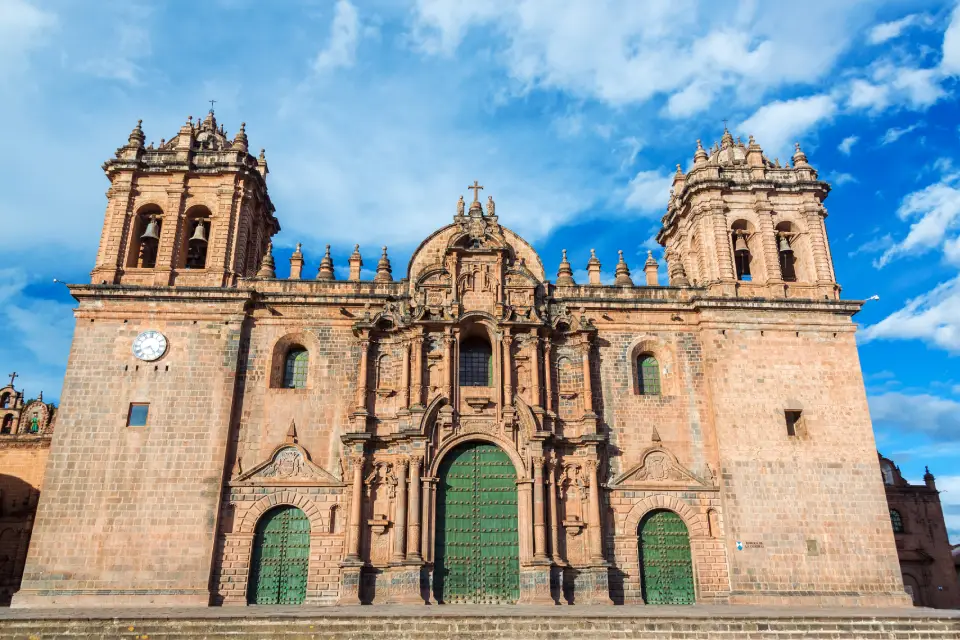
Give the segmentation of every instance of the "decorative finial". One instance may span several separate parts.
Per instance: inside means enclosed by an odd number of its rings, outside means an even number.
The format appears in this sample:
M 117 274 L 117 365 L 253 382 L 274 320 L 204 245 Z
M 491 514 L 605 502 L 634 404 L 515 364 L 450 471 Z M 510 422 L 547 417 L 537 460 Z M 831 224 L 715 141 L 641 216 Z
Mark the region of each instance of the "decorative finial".
M 349 274 L 348 279 L 352 281 L 356 281 L 360 280 L 360 275 L 363 264 L 362 258 L 359 249 L 359 244 L 356 244 L 353 252 L 348 259 L 349 265 Z
M 676 164 L 676 175 L 678 176 L 682 176 L 683 174 L 680 164 Z
M 567 253 L 566 249 L 562 249 L 562 260 L 559 266 L 556 284 L 559 286 L 573 286 L 575 283 L 573 276 L 572 268 L 567 258 Z
M 695 153 L 694 160 L 694 164 L 697 165 L 701 164 L 707 161 L 708 156 L 702 145 L 701 139 L 697 139 L 697 147 Z
M 473 202 L 479 202 L 478 198 L 478 194 L 479 190 L 485 188 L 479 184 L 477 180 L 475 180 L 473 185 L 469 186 L 468 185 L 468 189 L 472 189 L 474 192 L 474 198 Z
M 661 439 L 657 430 L 654 425 L 652 429 L 651 440 L 656 446 L 660 446 Z
M 587 268 L 589 280 L 589 284 L 593 286 L 599 286 L 601 283 L 600 277 L 601 271 L 601 264 L 595 253 L 595 251 L 592 247 L 590 251 L 591 255 L 587 265 Z
M 142 129 L 142 120 L 138 119 L 137 124 L 131 132 L 128 138 L 128 146 L 142 149 L 145 138 Z
M 796 141 L 795 146 L 795 152 L 792 157 L 794 167 L 804 167 L 808 166 L 808 162 L 805 153 L 801 150 L 800 143 Z
M 272 254 L 272 242 L 268 242 L 266 250 L 261 262 L 261 265 L 256 275 L 257 278 L 276 279 L 275 263 Z
M 622 250 L 618 250 L 618 262 L 616 266 L 614 285 L 619 286 L 633 286 L 633 282 L 631 277 L 629 268 L 624 259 Z
M 325 250 L 325 254 L 320 263 L 316 279 L 319 280 L 334 280 L 335 278 L 334 267 L 331 255 L 331 248 L 329 244 L 327 244 Z
M 216 101 L 216 100 L 213 99 L 209 100 L 209 101 L 211 105 L 209 112 L 210 114 L 214 113 L 214 105 Z
M 302 243 L 298 242 L 296 246 L 296 253 L 301 253 L 301 251 Z
M 387 254 L 387 246 L 382 246 L 382 255 L 378 263 L 376 276 L 374 277 L 374 281 L 381 282 L 389 282 L 393 280 L 391 264 Z
M 286 442 L 289 444 L 294 444 L 298 442 L 298 438 L 297 431 L 294 419 L 292 417 L 286 436 Z

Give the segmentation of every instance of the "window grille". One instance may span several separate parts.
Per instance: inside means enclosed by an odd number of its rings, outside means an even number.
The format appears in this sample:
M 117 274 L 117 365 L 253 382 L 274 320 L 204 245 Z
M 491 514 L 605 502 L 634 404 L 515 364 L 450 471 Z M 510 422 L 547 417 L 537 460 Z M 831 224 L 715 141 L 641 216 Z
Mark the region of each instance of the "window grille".
M 486 341 L 480 338 L 471 338 L 461 343 L 460 348 L 460 386 L 467 386 L 484 387 L 492 385 L 491 372 L 492 349 Z
M 899 511 L 894 509 L 890 509 L 890 518 L 894 533 L 904 533 L 904 526 L 902 517 Z
M 304 349 L 300 347 L 294 347 L 287 352 L 285 363 L 283 383 L 283 388 L 305 388 L 306 384 L 308 367 L 308 352 Z
M 661 387 L 659 365 L 656 359 L 650 355 L 641 355 L 638 359 L 638 390 L 641 395 L 660 395 L 661 391 Z

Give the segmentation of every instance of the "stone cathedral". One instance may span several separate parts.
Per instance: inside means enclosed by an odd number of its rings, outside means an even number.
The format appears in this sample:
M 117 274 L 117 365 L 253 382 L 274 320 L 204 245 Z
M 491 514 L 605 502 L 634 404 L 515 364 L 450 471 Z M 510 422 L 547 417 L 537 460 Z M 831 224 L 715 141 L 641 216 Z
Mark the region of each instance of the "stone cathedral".
M 171 139 L 146 145 L 140 123 L 104 167 L 110 183 L 102 234 L 90 284 L 74 284 L 76 328 L 24 576 L 13 606 L 533 603 L 570 605 L 727 603 L 740 604 L 906 605 L 851 321 L 862 303 L 840 298 L 825 227 L 827 185 L 799 147 L 785 166 L 725 131 L 719 143 L 705 149 L 698 141 L 690 172 L 677 170 L 659 235 L 665 266 L 649 256 L 641 274 L 631 274 L 621 255 L 613 285 L 602 285 L 600 257 L 590 253 L 587 282 L 576 282 L 566 254 L 552 280 L 534 248 L 505 225 L 511 219 L 477 183 L 450 210 L 452 221 L 424 239 L 400 274 L 382 249 L 373 280 L 362 280 L 359 246 L 349 258 L 349 278 L 337 279 L 329 248 L 313 274 L 299 245 L 290 258 L 290 277 L 277 279 L 272 238 L 281 228 L 268 192 L 266 154 L 251 155 L 244 126 L 231 138 L 210 111 L 202 121 L 188 120 Z

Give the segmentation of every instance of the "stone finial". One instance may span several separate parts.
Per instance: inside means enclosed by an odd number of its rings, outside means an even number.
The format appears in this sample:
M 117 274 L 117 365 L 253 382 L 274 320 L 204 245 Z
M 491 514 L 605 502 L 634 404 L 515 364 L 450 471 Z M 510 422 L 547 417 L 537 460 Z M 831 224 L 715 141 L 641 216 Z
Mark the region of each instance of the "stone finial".
M 298 436 L 294 418 L 292 418 L 286 434 L 286 443 L 290 444 L 294 444 L 298 442 Z
M 272 253 L 272 242 L 267 244 L 266 251 L 262 259 L 260 267 L 256 275 L 257 278 L 276 279 L 275 262 Z
M 929 467 L 925 465 L 925 473 L 923 478 L 926 486 L 930 489 L 936 490 L 935 478 L 933 474 L 929 472 Z
M 387 254 L 387 246 L 382 246 L 382 254 L 377 266 L 377 271 L 373 281 L 380 282 L 390 282 L 393 280 L 392 275 L 392 271 L 390 261 Z
M 355 281 L 359 281 L 361 269 L 363 265 L 362 258 L 359 249 L 359 244 L 356 244 L 353 252 L 348 259 L 349 265 L 349 273 L 348 280 Z
M 685 269 L 682 263 L 678 257 L 675 254 L 672 259 L 668 260 L 668 273 L 670 286 L 676 286 L 681 287 L 690 286 L 690 283 L 685 272 Z
M 301 249 L 301 243 L 297 243 L 295 252 L 291 255 L 290 262 L 290 274 L 289 279 L 293 279 L 297 280 L 301 279 L 304 262 L 304 258 Z
M 142 128 L 142 120 L 138 120 L 136 125 L 128 137 L 128 147 L 141 148 L 144 146 L 145 137 Z
M 587 267 L 589 281 L 589 285 L 594 286 L 599 286 L 601 283 L 601 264 L 595 253 L 595 249 L 591 248 L 591 256 L 588 262 Z
M 696 167 L 706 162 L 708 158 L 707 154 L 703 147 L 700 139 L 697 139 L 697 148 L 694 157 L 694 163 Z
M 556 282 L 557 286 L 571 286 L 576 285 L 573 276 L 572 268 L 567 258 L 567 254 L 566 249 L 562 249 L 562 259 L 558 269 L 557 279 Z
M 652 429 L 651 440 L 655 446 L 660 446 L 661 442 L 661 438 L 655 426 L 653 426 Z
M 685 177 L 680 164 L 677 164 L 675 173 L 673 179 L 673 186 L 672 190 L 678 193 L 682 190 L 685 181 Z
M 792 157 L 793 164 L 796 168 L 809 166 L 807 158 L 805 154 L 801 149 L 799 142 L 795 142 L 795 152 Z
M 239 150 L 244 152 L 248 152 L 248 139 L 245 130 L 245 122 L 242 122 L 233 142 L 233 149 Z
M 634 284 L 631 277 L 629 268 L 624 259 L 622 249 L 618 251 L 619 258 L 616 267 L 614 284 L 617 286 L 633 286 Z
M 335 280 L 335 276 L 334 267 L 331 255 L 331 248 L 329 244 L 325 247 L 325 254 L 321 260 L 316 278 L 318 280 Z
M 653 256 L 651 250 L 648 250 L 648 254 L 644 266 L 645 280 L 647 286 L 658 286 L 659 282 L 658 273 L 659 265 L 657 261 Z
M 734 144 L 734 140 L 732 135 L 729 131 L 725 125 L 724 129 L 724 133 L 721 139 L 721 148 L 728 148 Z
M 260 152 L 257 159 L 258 165 L 258 170 L 261 174 L 264 179 L 266 176 L 269 172 L 267 161 L 265 155 L 265 149 L 261 148 Z

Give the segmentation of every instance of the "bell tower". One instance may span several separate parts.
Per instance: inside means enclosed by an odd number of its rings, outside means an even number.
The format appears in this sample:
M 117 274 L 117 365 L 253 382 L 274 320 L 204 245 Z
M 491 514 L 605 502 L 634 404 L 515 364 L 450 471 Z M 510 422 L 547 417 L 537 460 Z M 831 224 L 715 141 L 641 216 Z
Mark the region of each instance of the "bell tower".
M 708 151 L 698 141 L 692 170 L 685 176 L 678 164 L 667 212 L 657 239 L 665 248 L 670 284 L 676 286 L 699 286 L 708 288 L 712 295 L 736 297 L 793 297 L 813 299 L 838 299 L 840 289 L 836 282 L 824 221 L 827 215 L 823 202 L 830 190 L 829 184 L 820 180 L 798 143 L 790 165 L 781 166 L 779 159 L 769 160 L 751 135 L 746 145 L 725 129 L 721 141 Z
M 148 286 L 234 286 L 238 278 L 253 276 L 270 240 L 280 229 L 266 187 L 267 163 L 262 149 L 258 158 L 249 153 L 244 123 L 231 141 L 211 109 L 201 123 L 189 118 L 173 138 L 144 146 L 145 137 L 139 120 L 125 144 L 102 166 L 111 183 L 96 264 L 91 275 L 93 284 L 126 284 Z

